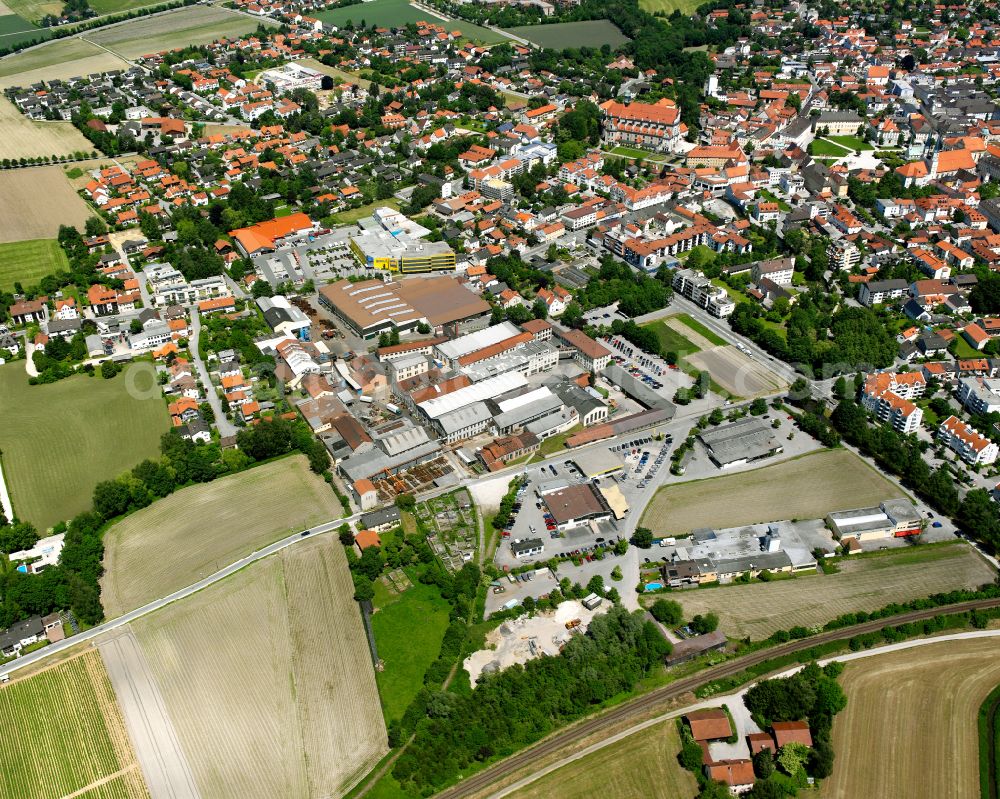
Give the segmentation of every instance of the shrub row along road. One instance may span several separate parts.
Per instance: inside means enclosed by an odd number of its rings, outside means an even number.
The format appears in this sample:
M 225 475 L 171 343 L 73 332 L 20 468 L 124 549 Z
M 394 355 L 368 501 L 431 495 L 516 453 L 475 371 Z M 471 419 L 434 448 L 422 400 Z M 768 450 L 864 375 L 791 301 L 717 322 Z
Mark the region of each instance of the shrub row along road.
M 997 746 L 997 716 L 1000 711 L 1000 695 L 992 695 L 987 699 L 985 736 L 985 740 L 980 741 L 980 747 L 986 754 L 986 761 L 981 760 L 981 767 L 985 766 L 987 770 L 985 784 L 988 789 L 988 794 L 984 792 L 984 799 L 998 799 Z M 980 728 L 980 735 L 984 730 Z M 981 787 L 983 781 L 981 775 Z
M 594 734 L 634 719 L 711 682 L 733 676 L 751 667 L 772 659 L 807 650 L 813 647 L 898 625 L 926 620 L 937 616 L 1000 607 L 1000 598 L 990 598 L 919 610 L 823 633 L 752 653 L 732 660 L 669 684 L 579 723 L 468 778 L 437 795 L 437 799 L 462 799 L 488 789 L 503 779 L 557 752 Z

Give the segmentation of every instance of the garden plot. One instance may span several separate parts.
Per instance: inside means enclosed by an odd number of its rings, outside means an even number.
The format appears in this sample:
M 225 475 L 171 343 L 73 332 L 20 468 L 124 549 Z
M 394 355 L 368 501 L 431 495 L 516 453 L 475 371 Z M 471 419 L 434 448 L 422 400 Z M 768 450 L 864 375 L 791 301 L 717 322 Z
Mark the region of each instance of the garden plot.
M 422 528 L 432 549 L 451 570 L 459 570 L 464 563 L 472 561 L 477 547 L 478 533 L 476 513 L 467 491 L 463 490 L 419 504 L 416 509 L 418 528 Z

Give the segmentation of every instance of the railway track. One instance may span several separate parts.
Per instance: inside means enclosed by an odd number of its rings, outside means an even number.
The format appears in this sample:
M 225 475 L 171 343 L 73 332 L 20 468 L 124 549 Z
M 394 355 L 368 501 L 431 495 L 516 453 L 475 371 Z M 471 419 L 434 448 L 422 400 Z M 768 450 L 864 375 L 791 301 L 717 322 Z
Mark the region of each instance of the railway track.
M 514 755 L 507 758 L 437 794 L 435 799 L 461 799 L 475 795 L 503 779 L 564 748 L 590 736 L 639 716 L 714 681 L 733 676 L 751 667 L 772 659 L 807 650 L 819 645 L 877 631 L 887 627 L 926 620 L 937 616 L 1000 607 L 1000 598 L 990 598 L 919 610 L 823 633 L 752 653 L 718 665 L 654 690 L 600 714 L 583 720 Z

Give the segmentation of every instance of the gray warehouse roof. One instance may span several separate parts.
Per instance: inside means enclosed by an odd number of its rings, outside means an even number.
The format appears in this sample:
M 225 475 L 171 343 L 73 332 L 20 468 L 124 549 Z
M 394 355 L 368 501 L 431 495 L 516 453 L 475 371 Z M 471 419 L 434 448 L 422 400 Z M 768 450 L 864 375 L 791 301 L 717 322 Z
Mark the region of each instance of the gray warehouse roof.
M 770 426 L 762 419 L 755 417 L 747 417 L 730 424 L 704 431 L 699 436 L 703 444 L 709 449 L 712 459 L 721 466 L 744 461 L 754 460 L 781 451 L 782 447 Z

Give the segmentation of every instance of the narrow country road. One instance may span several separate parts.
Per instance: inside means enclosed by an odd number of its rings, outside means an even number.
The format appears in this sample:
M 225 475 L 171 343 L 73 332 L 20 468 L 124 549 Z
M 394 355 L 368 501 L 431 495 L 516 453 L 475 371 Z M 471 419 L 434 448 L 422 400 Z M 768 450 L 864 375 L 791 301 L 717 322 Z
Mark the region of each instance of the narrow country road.
M 634 719 L 640 719 L 706 684 L 739 674 L 749 668 L 772 659 L 807 650 L 820 644 L 847 639 L 861 634 L 878 631 L 885 627 L 926 620 L 937 616 L 1000 606 L 1000 598 L 988 598 L 909 612 L 811 636 L 750 653 L 682 678 L 607 710 L 581 720 L 553 734 L 530 747 L 472 775 L 457 784 L 437 794 L 438 799 L 457 799 L 482 795 L 500 782 L 584 739 Z
M 245 557 L 193 584 L 85 631 L 0 666 L 0 677 L 74 646 L 94 639 L 102 634 L 120 627 L 176 601 L 189 596 L 260 560 L 284 549 L 305 538 L 304 532 L 296 532 Z M 334 519 L 310 528 L 310 535 L 314 536 L 334 531 L 346 522 L 356 521 L 360 514 Z
M 501 799 L 535 782 L 540 778 L 643 730 L 702 708 L 715 707 L 735 701 L 742 701 L 742 696 L 753 683 L 749 683 L 733 694 L 714 696 L 695 704 L 680 708 L 641 722 L 625 730 L 608 737 L 550 764 L 530 775 L 508 785 L 489 795 L 486 799 Z M 927 638 L 922 638 L 835 656 L 817 661 L 821 666 L 831 662 L 847 662 L 938 643 L 962 640 L 1000 637 L 1000 630 L 978 630 Z M 798 670 L 794 668 L 774 676 L 778 677 L 787 676 Z
M 221 437 L 226 437 L 236 435 L 237 429 L 228 419 L 223 411 L 222 406 L 215 387 L 212 383 L 207 369 L 200 355 L 199 342 L 202 325 L 199 312 L 193 306 L 190 310 L 191 324 L 191 336 L 189 340 L 189 350 L 191 354 L 201 382 L 204 388 L 207 399 L 215 415 L 215 423 Z

